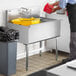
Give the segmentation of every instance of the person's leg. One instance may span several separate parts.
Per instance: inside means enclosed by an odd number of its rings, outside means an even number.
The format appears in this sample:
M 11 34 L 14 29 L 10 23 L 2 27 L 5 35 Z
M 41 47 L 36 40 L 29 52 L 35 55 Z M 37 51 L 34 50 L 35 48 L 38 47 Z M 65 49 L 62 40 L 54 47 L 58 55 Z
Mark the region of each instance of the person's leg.
M 69 5 L 67 5 L 68 17 L 70 25 L 70 33 L 71 31 L 70 36 L 70 53 L 69 58 L 68 58 L 62 61 L 65 62 L 72 60 L 76 58 L 76 5 L 67 4 Z
M 68 61 L 70 61 L 74 59 L 76 59 L 76 32 L 71 32 L 70 35 L 70 53 L 68 58 L 67 59 L 63 59 L 62 62 L 65 63 Z
M 70 56 L 71 58 L 74 57 L 76 58 L 76 3 L 75 5 L 69 4 L 67 6 L 68 13 L 68 17 L 70 25 L 70 33 L 71 31 L 70 36 Z
M 76 58 L 76 32 L 71 32 L 70 36 L 71 34 L 70 39 L 70 57 L 72 58 Z

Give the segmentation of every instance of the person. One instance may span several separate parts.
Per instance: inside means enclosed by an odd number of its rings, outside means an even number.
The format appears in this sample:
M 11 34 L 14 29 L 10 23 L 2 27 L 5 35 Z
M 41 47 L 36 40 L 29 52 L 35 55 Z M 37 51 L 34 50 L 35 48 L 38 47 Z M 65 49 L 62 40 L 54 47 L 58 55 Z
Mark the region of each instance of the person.
M 56 8 L 52 8 L 52 12 L 56 12 L 55 11 L 60 9 L 64 9 L 68 11 L 68 17 L 70 25 L 70 52 L 68 60 L 69 58 L 69 60 L 74 59 L 76 59 L 76 0 L 61 0 L 59 1 L 58 1 L 52 5 L 57 7 Z M 65 29 L 64 28 L 64 30 L 65 30 Z

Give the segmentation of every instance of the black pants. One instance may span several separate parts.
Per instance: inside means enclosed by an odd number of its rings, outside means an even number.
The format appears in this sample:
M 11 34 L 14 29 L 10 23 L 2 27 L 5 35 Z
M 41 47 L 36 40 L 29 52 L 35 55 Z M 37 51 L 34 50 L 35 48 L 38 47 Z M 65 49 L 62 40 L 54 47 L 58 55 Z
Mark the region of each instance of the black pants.
M 70 57 L 72 57 L 76 58 L 76 4 L 67 4 L 67 8 L 69 21 L 70 25 Z

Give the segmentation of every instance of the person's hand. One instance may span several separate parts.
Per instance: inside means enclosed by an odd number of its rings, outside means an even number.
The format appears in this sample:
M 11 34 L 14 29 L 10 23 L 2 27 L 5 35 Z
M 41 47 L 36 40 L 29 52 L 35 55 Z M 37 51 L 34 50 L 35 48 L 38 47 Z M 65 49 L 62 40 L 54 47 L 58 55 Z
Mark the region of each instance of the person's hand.
M 52 8 L 52 13 L 56 12 L 56 8 Z
M 58 6 L 54 8 L 52 8 L 52 13 L 57 12 L 55 11 L 62 9 Z

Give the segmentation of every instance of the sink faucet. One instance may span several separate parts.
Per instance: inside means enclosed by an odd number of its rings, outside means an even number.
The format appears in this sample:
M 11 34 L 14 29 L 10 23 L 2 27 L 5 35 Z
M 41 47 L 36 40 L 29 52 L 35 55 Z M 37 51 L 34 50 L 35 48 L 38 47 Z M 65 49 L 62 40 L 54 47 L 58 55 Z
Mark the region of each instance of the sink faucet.
M 31 9 L 26 8 L 22 7 L 19 9 L 19 12 L 22 17 L 24 16 L 28 17 L 27 16 L 31 15 Z

